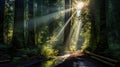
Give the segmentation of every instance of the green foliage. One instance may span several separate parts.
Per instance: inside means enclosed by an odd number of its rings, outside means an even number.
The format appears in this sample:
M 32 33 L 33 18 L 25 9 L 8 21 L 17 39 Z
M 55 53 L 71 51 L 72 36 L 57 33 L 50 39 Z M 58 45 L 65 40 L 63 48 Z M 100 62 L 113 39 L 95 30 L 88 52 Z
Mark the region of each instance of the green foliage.
M 55 61 L 53 60 L 48 60 L 50 61 L 46 61 L 43 65 L 43 67 L 52 67 Z
M 89 42 L 90 42 L 90 35 L 92 34 L 88 33 L 84 35 L 85 37 L 85 41 L 81 47 L 82 52 L 83 51 L 89 48 L 94 48 L 89 46 L 91 46 Z
M 77 50 L 76 45 L 71 45 L 70 48 L 69 48 L 71 53 Z
M 91 24 L 90 11 L 89 7 L 87 5 L 85 6 L 84 7 L 82 10 L 81 16 L 82 22 L 83 23 L 82 30 L 80 35 L 84 37 L 85 39 L 85 40 L 82 46 L 81 47 L 82 52 L 83 51 L 90 48 L 90 49 L 94 47 L 89 47 L 92 45 L 90 45 L 91 31 Z
M 13 30 L 14 16 L 14 1 L 12 0 L 8 0 L 6 1 L 5 2 L 5 6 L 4 19 L 5 17 L 4 24 L 4 40 L 6 44 L 10 44 L 12 39 L 13 34 Z
M 60 49 L 56 49 L 57 47 L 56 44 L 57 46 L 56 42 L 57 42 L 56 36 L 60 30 L 63 25 L 64 18 L 62 17 L 63 18 L 59 18 L 64 15 L 62 14 L 61 16 L 61 12 L 57 10 L 61 10 L 61 9 L 63 5 L 61 1 L 62 0 L 54 0 L 56 1 L 50 0 L 46 0 L 48 1 L 43 1 L 44 4 L 41 4 L 45 6 L 45 8 L 48 8 L 49 6 L 50 9 L 47 9 L 46 11 L 42 11 L 45 9 L 44 8 L 40 8 L 42 9 L 41 12 L 41 16 L 48 14 L 48 13 L 51 14 L 51 13 L 54 14 L 54 12 L 57 13 L 55 12 L 59 13 L 54 15 L 54 16 L 56 16 L 51 19 L 49 19 L 53 21 L 48 21 L 48 23 L 44 23 L 40 24 L 38 29 L 40 30 L 37 30 L 37 34 L 36 41 L 37 39 L 37 44 L 39 47 L 40 51 L 39 51 L 42 56 L 42 57 L 46 58 L 44 57 L 48 58 L 52 58 L 56 56 L 54 55 L 56 55 L 58 51 L 56 51 Z M 55 9 L 51 9 L 52 8 L 50 7 L 54 8 Z M 41 20 L 40 23 L 42 22 Z M 56 47 L 54 47 L 55 45 Z
M 48 58 L 55 58 L 57 54 L 58 51 L 52 48 L 51 46 L 47 45 L 43 45 L 41 48 L 40 53 L 43 57 Z

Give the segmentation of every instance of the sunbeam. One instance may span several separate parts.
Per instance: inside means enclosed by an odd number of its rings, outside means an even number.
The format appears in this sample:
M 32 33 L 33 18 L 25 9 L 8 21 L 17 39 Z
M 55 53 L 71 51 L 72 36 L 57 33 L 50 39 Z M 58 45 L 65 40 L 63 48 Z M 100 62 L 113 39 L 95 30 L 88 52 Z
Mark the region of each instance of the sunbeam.
M 83 8 L 83 3 L 79 2 L 81 3 L 77 3 L 79 4 L 75 7 L 78 7 L 75 9 L 76 11 L 75 10 L 71 16 L 63 26 L 64 27 L 58 28 L 56 31 L 58 32 L 56 33 L 52 36 L 50 40 L 52 42 L 48 44 L 55 45 L 62 36 L 60 38 L 61 33 L 62 35 L 65 28 L 69 23 L 70 21 L 75 15 L 76 13 L 76 17 L 77 17 L 75 22 L 74 20 L 74 23 L 70 31 L 70 34 L 68 38 L 67 37 L 67 41 L 65 45 L 66 45 L 65 51 L 68 50 L 69 50 L 70 46 L 74 45 L 74 48 L 76 48 L 78 42 L 79 36 L 80 31 L 82 24 L 80 17 L 82 6 Z
M 76 10 L 68 20 L 64 26 L 63 26 L 61 30 L 56 37 L 59 37 L 60 35 L 63 31 L 67 25 L 76 13 Z
M 71 28 L 70 34 L 65 45 L 66 45 L 66 51 L 70 51 L 68 50 L 73 51 L 77 50 L 77 48 L 76 48 L 78 41 L 81 28 L 82 24 L 81 20 L 77 20 L 75 24 L 74 23 L 72 30 Z
M 70 31 L 69 38 L 68 36 L 67 41 L 65 45 L 66 45 L 66 50 L 70 49 L 69 48 L 68 46 L 70 46 L 71 42 L 71 38 L 76 34 L 73 34 L 77 32 L 75 32 L 77 25 L 78 27 L 78 22 L 73 21 L 75 22 L 74 23 Z
M 84 6 L 83 2 L 79 2 L 76 6 L 76 9 L 75 9 L 77 13 L 76 12 L 76 17 L 73 22 L 74 22 L 72 27 L 70 31 L 69 38 L 68 36 L 67 41 L 65 45 L 66 45 L 65 51 L 67 51 L 65 52 L 73 51 L 77 50 L 77 46 L 79 37 L 82 24 L 80 14 L 81 16 L 81 11 L 83 6 Z
M 72 21 L 72 19 L 76 14 L 77 19 L 75 23 L 74 21 L 72 28 L 71 27 L 69 38 L 68 36 L 67 41 L 65 45 L 66 45 L 68 51 L 69 46 L 70 46 L 74 45 L 75 47 L 76 48 L 79 37 L 79 34 L 81 27 L 82 24 L 80 18 L 79 20 L 81 10 L 83 6 L 83 4 L 84 3 L 80 2 L 75 6 L 77 7 L 72 8 L 65 10 L 63 10 L 49 14 L 44 16 L 32 19 L 31 18 L 31 22 L 32 20 L 36 23 L 35 24 L 39 25 L 43 23 L 49 23 L 53 21 L 55 20 L 53 19 L 58 19 L 63 16 L 58 13 L 65 14 L 67 12 L 68 12 L 74 9 L 75 8 L 75 10 L 72 14 L 71 16 L 63 26 L 55 29 L 52 36 L 50 36 L 50 39 L 45 42 L 50 45 L 51 45 L 51 46 L 56 44 L 57 42 L 58 44 L 58 40 L 63 36 L 59 36 L 63 34 L 64 30 L 69 23 L 71 19 Z M 30 25 L 32 29 L 33 26 L 34 25 Z M 75 41 L 74 42 L 74 43 L 71 42 Z
M 69 23 L 71 19 L 72 20 L 73 17 L 75 17 L 77 18 L 73 20 L 75 20 L 72 27 L 71 26 L 69 37 L 67 38 L 67 42 L 65 44 L 65 52 L 68 51 L 68 52 L 71 51 L 76 51 L 77 49 L 77 45 L 79 37 L 82 24 L 80 17 L 82 8 L 83 7 L 83 3 L 81 2 L 79 2 L 76 6 L 74 10 L 76 10 L 72 13 L 71 17 L 66 21 L 68 22 L 64 22 L 66 23 L 61 27 L 59 27 L 55 29 L 52 36 L 49 37 L 51 38 L 47 41 L 45 42 L 50 45 L 52 46 L 50 47 L 54 47 L 59 41 L 62 36 L 62 35 L 64 31 L 64 30 Z M 38 18 L 36 18 L 37 22 L 36 20 L 37 24 L 46 23 L 50 23 L 48 22 L 53 21 L 53 18 L 56 18 L 56 14 L 57 16 L 59 12 L 56 12 L 51 14 Z M 73 10 L 73 8 L 71 8 L 69 9 L 60 11 L 63 13 Z M 59 17 L 60 19 L 60 16 Z
M 36 17 L 36 18 L 29 19 L 29 21 L 26 21 L 27 22 L 27 24 L 29 23 L 29 29 L 28 30 L 32 30 L 33 27 L 34 27 L 34 24 L 37 24 L 37 26 L 38 26 L 44 23 L 45 24 L 45 23 L 47 24 L 55 20 L 55 19 L 58 19 L 64 16 L 65 13 L 70 11 L 75 8 L 70 8 L 71 9 L 61 10 L 61 11 L 58 11 L 44 16 L 46 16 Z M 25 28 L 28 28 L 26 24 L 24 25 Z M 22 26 L 22 24 L 17 24 L 18 26 Z M 62 16 L 61 14 L 63 14 Z M 33 24 L 33 23 L 35 23 Z M 29 22 L 30 22 L 30 23 Z
M 65 28 L 70 21 L 76 13 L 76 11 L 75 11 L 65 24 L 62 26 L 64 27 L 58 28 L 57 32 L 59 33 L 57 33 L 52 36 L 51 37 L 49 41 L 51 41 L 51 43 L 48 42 L 49 44 L 54 45 L 57 43 L 60 38 L 60 36 L 63 32 Z M 46 41 L 46 43 L 47 43 L 47 42 Z
M 46 24 L 44 23 L 49 23 L 55 20 L 56 19 L 58 19 L 64 16 L 64 14 L 63 16 L 59 14 L 63 14 L 70 11 L 74 8 L 70 8 L 70 9 L 63 10 L 49 14 L 44 16 L 32 19 L 31 20 L 32 22 L 33 20 L 35 24 L 40 25 L 43 23 Z M 31 23 L 30 27 L 31 25 L 31 28 L 34 27 Z

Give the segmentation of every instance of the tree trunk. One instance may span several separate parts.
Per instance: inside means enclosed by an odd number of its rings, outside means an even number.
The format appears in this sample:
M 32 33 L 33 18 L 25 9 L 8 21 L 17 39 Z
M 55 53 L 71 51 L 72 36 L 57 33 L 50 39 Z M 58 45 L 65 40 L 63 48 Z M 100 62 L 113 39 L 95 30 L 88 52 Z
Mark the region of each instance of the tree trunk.
M 106 1 L 104 0 L 99 1 L 101 2 L 97 2 L 101 4 L 98 5 L 100 6 L 99 10 L 100 10 L 99 12 L 100 14 L 99 13 L 100 17 L 99 32 L 99 36 L 96 37 L 100 38 L 98 40 L 97 47 L 95 51 L 99 53 L 103 53 L 108 47 L 107 39 L 107 35 L 108 31 L 107 33 L 106 20 L 106 6 L 105 8 L 106 4 Z
M 71 21 L 69 21 L 69 22 L 65 28 L 64 33 L 64 43 L 63 41 L 64 45 L 68 45 L 70 44 L 66 44 L 69 37 L 71 24 Z M 66 10 L 71 8 L 71 0 L 65 0 L 65 8 Z M 71 11 L 67 12 L 65 14 L 65 23 L 70 19 L 71 15 Z
M 49 14 L 51 14 L 55 12 L 57 12 L 55 2 L 56 4 L 57 0 L 52 1 L 54 0 L 49 0 Z M 52 36 L 53 34 L 53 32 L 55 28 L 55 23 L 57 26 L 55 18 L 53 18 L 53 21 L 50 21 L 49 26 L 49 35 Z
M 0 0 L 0 43 L 3 43 L 4 41 L 4 40 L 3 37 L 4 39 L 3 34 L 3 26 L 4 16 L 4 12 L 5 0 Z
M 36 41 L 36 44 L 41 44 L 41 39 L 40 30 L 42 29 L 43 25 L 39 24 L 43 21 L 37 21 L 36 25 L 36 29 L 35 33 L 36 33 L 35 37 Z M 39 18 L 42 16 L 43 12 L 43 4 L 44 4 L 43 0 L 36 0 L 37 4 L 37 10 L 36 17 Z
M 35 16 L 34 11 L 34 0 L 29 0 L 28 3 L 29 17 L 28 15 L 29 20 L 28 27 L 28 45 L 32 46 L 35 45 L 35 25 L 34 16 L 35 18 L 34 14 Z
M 54 27 L 54 22 L 52 21 L 48 21 L 50 22 L 48 26 L 49 28 L 49 37 L 51 37 L 53 33 Z M 53 7 L 54 9 L 54 4 L 53 6 L 54 2 L 53 4 L 52 0 L 49 0 L 49 7 L 48 5 L 49 9 L 49 14 L 50 14 L 54 12 L 50 9 Z M 53 17 L 53 19 L 54 19 L 54 18 Z
M 23 47 L 24 45 L 24 0 L 15 0 L 15 12 L 14 16 L 15 14 L 14 22 L 14 26 L 13 39 L 13 44 L 17 47 Z
M 107 33 L 106 20 L 106 2 L 107 1 L 103 0 L 98 1 L 100 0 L 95 0 L 91 1 L 90 5 L 91 19 L 92 20 L 91 23 L 92 21 L 91 25 L 92 23 L 91 28 L 91 34 L 90 47 L 93 49 L 90 49 L 98 53 L 103 53 L 101 52 L 105 51 L 108 46 L 107 41 L 107 35 L 106 31 Z

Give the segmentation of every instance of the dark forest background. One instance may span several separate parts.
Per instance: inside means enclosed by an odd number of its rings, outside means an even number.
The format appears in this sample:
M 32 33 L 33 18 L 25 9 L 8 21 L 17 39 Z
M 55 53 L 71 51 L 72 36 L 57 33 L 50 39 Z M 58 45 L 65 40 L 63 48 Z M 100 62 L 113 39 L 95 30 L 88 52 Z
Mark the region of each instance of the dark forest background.
M 56 56 L 65 54 L 66 50 L 66 46 L 67 48 L 68 46 L 67 50 L 73 52 L 77 50 L 79 50 L 83 51 L 87 50 L 100 55 L 114 59 L 119 60 L 120 60 L 120 0 L 0 0 L 0 61 L 9 59 L 12 62 L 17 62 L 25 60 L 34 59 L 38 58 L 43 59 L 55 58 Z M 75 22 L 75 18 L 79 18 L 75 16 L 73 18 L 65 28 L 63 32 L 57 38 L 57 35 L 61 30 L 64 26 L 64 25 L 76 10 L 77 9 L 72 9 L 69 8 L 74 8 L 76 5 L 76 1 L 83 1 L 85 4 L 81 11 L 81 17 L 79 17 L 81 19 L 83 26 L 82 24 L 82 29 L 78 37 L 83 39 L 78 43 L 77 44 L 77 48 L 74 44 L 74 39 L 73 37 L 73 42 L 67 40 L 68 36 L 69 36 Z M 74 45 L 67 45 L 66 42 L 70 42 Z M 66 13 L 67 9 L 71 9 Z

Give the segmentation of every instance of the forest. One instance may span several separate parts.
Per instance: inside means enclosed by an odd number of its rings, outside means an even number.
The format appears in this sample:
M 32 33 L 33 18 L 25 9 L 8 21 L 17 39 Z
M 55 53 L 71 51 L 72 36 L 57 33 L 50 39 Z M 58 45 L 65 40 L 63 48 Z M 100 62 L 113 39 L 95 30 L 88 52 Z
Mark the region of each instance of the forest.
M 28 66 L 18 66 L 23 62 L 32 61 L 38 59 L 44 61 L 54 59 L 58 57 L 59 56 L 68 55 L 76 53 L 81 53 L 90 52 L 105 57 L 116 60 L 116 61 L 120 62 L 120 10 L 120 0 L 0 0 L 0 64 L 4 64 L 7 65 L 7 63 L 13 64 L 17 64 L 18 67 L 30 67 Z M 45 63 L 42 67 L 52 67 L 51 64 L 54 64 L 50 61 L 48 61 L 46 65 Z M 40 65 L 39 63 L 39 67 L 41 67 Z M 15 66 L 11 66 L 9 67 L 13 67 Z M 37 66 L 32 66 L 35 67 Z

